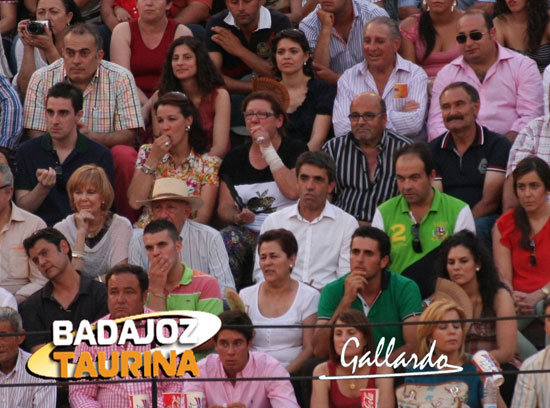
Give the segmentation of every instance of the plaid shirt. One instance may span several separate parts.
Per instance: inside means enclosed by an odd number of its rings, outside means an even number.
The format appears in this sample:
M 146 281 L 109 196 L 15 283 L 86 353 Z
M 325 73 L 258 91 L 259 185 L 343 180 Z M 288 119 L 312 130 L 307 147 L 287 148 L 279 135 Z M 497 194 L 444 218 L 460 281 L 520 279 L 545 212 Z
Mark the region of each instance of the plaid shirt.
M 131 407 L 130 400 L 130 395 L 147 395 L 151 404 L 152 392 L 152 383 L 148 381 L 145 382 L 141 381 L 122 383 L 107 383 L 97 384 L 84 380 L 81 385 L 70 385 L 70 402 L 72 407 L 85 408 L 98 407 L 121 408 L 126 408 Z M 129 342 L 122 345 L 98 346 L 92 347 L 83 342 L 76 347 L 74 361 L 77 361 L 81 353 L 85 351 L 89 353 L 96 362 L 98 351 L 104 351 L 108 359 L 113 351 L 121 352 L 125 350 L 139 351 L 143 353 L 144 351 L 151 350 L 151 345 L 145 345 L 137 346 Z M 163 381 L 157 383 L 158 390 L 157 401 L 159 408 L 164 408 L 163 393 L 173 393 L 182 392 L 183 387 L 181 383 L 176 381 Z M 140 336 L 145 336 L 145 329 L 142 327 L 137 329 Z M 150 313 L 154 310 L 144 307 L 144 313 Z M 100 320 L 111 319 L 111 314 L 104 317 Z M 121 377 L 113 377 L 113 380 L 119 380 Z M 130 379 L 129 376 L 124 379 Z
M 101 61 L 95 75 L 84 91 L 83 117 L 81 121 L 93 132 L 100 133 L 110 133 L 121 130 L 143 128 L 143 121 L 140 109 L 140 103 L 135 82 L 131 73 L 118 65 L 105 61 Z M 60 59 L 50 65 L 34 72 L 29 83 L 25 100 L 23 118 L 24 128 L 45 131 L 47 130 L 45 111 L 45 104 L 47 92 L 54 84 L 68 79 L 64 68 L 63 59 Z

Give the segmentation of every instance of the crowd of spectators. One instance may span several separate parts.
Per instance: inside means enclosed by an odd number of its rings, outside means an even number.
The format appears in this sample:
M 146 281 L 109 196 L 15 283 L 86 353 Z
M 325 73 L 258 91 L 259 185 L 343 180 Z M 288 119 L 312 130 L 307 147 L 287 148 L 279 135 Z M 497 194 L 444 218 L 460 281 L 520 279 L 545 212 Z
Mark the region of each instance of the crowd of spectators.
M 472 355 L 484 349 L 507 374 L 494 399 L 497 406 L 536 407 L 550 401 L 548 374 L 516 374 L 521 367 L 550 370 L 544 334 L 550 334 L 550 318 L 538 318 L 550 307 L 550 118 L 550 1 L 536 0 L 224 0 L 0 0 L 0 331 L 14 334 L 0 339 L 0 384 L 35 383 L 34 392 L 0 387 L 0 405 L 46 407 L 129 406 L 132 398 L 151 399 L 153 384 L 136 382 L 48 387 L 24 371 L 28 357 L 50 341 L 53 321 L 114 319 L 154 311 L 192 310 L 219 315 L 223 326 L 214 337 L 194 350 L 202 377 L 228 378 L 218 384 L 180 379 L 158 385 L 159 406 L 164 406 L 162 392 L 202 392 L 208 407 L 256 408 L 359 407 L 361 388 L 378 388 L 381 407 L 393 407 L 404 397 L 396 391 L 403 380 L 388 378 L 302 381 L 294 376 L 391 375 L 400 368 L 371 364 L 354 371 L 343 363 L 379 349 L 391 361 L 399 356 L 446 355 L 449 363 L 473 373 Z M 465 382 L 464 403 L 479 408 L 489 396 L 482 376 L 412 377 L 423 370 L 408 368 L 404 383 L 435 385 L 448 381 Z M 75 352 L 111 353 L 122 348 L 81 344 Z M 304 325 L 290 329 L 253 329 L 253 325 Z M 234 378 L 266 376 L 289 380 L 238 381 Z M 477 321 L 433 324 L 434 320 L 467 319 Z M 126 344 L 123 349 L 146 351 L 152 347 Z

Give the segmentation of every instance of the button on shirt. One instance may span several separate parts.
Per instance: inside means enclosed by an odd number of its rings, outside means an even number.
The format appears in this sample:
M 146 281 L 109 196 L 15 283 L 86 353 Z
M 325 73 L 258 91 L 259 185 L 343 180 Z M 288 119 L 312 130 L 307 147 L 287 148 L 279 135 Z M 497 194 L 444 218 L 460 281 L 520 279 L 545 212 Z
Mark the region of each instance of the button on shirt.
M 319 217 L 310 222 L 299 214 L 299 203 L 280 210 L 268 216 L 262 225 L 260 234 L 276 228 L 284 228 L 292 232 L 300 244 L 300 249 L 291 276 L 298 281 L 309 284 L 318 289 L 322 289 L 325 285 L 348 273 L 350 268 L 349 261 L 351 238 L 352 234 L 359 226 L 357 220 L 349 214 L 327 201 L 324 208 Z M 256 256 L 253 276 L 256 282 L 264 280 L 259 264 L 259 257 Z
M 366 1 L 362 1 L 352 0 L 354 19 L 349 33 L 347 42 L 342 38 L 334 27 L 331 29 L 330 42 L 330 69 L 337 73 L 341 73 L 364 60 L 362 48 L 364 25 L 370 20 L 375 17 L 382 16 L 388 16 L 387 12 L 383 9 Z M 313 54 L 317 44 L 321 31 L 322 25 L 316 13 L 322 7 L 319 4 L 311 13 L 302 20 L 299 26 L 300 30 L 304 32 Z
M 26 371 L 26 364 L 31 354 L 19 349 L 16 365 L 10 373 L 6 374 L 0 370 L 0 385 L 16 384 L 21 383 L 36 383 L 36 386 L 12 387 L 0 387 L 0 407 L 25 408 L 56 408 L 56 386 L 52 386 L 40 385 L 43 383 L 52 382 L 33 376 Z
M 487 72 L 482 83 L 474 71 L 462 56 L 455 59 L 439 71 L 433 85 L 428 122 L 428 137 L 431 141 L 446 131 L 442 118 L 439 98 L 444 88 L 451 83 L 461 81 L 469 83 L 478 91 L 480 98 L 480 109 L 477 119 L 480 124 L 495 132 L 504 135 L 510 131 L 520 132 L 530 121 L 543 114 L 543 94 L 542 79 L 536 64 L 532 59 L 503 47 L 497 44 L 498 50 L 498 55 L 497 59 Z
M 143 128 L 143 119 L 141 113 L 141 107 L 134 78 L 128 70 L 115 64 L 105 61 L 101 61 L 95 74 L 83 93 L 83 115 L 81 122 L 87 126 L 91 132 L 104 133 L 110 133 L 121 130 Z M 64 67 L 63 58 L 49 65 L 34 72 L 29 82 L 24 105 L 23 121 L 25 129 L 47 130 L 45 107 L 47 91 L 55 84 L 68 79 Z
M 206 406 L 222 405 L 240 401 L 248 408 L 298 408 L 293 388 L 290 381 L 276 380 L 268 381 L 238 381 L 233 385 L 230 381 L 211 382 L 189 381 L 184 382 L 184 392 L 203 392 L 206 400 Z M 289 377 L 289 374 L 277 360 L 266 354 L 259 352 L 249 352 L 249 359 L 243 370 L 236 375 L 237 378 L 280 377 Z M 197 363 L 201 378 L 228 378 L 218 354 L 212 354 Z
M 415 139 L 423 128 L 428 102 L 427 90 L 428 78 L 424 70 L 420 67 L 404 59 L 396 54 L 395 66 L 386 84 L 382 97 L 386 103 L 387 111 L 387 128 L 401 135 Z M 352 129 L 348 117 L 352 100 L 361 93 L 368 92 L 379 94 L 376 83 L 368 68 L 368 63 L 364 61 L 345 71 L 338 81 L 337 95 L 335 100 L 332 120 L 336 136 L 346 135 Z M 394 98 L 394 86 L 398 83 L 406 83 L 408 87 L 408 96 L 404 98 Z M 401 112 L 406 103 L 412 100 L 418 102 L 420 106 L 415 112 Z

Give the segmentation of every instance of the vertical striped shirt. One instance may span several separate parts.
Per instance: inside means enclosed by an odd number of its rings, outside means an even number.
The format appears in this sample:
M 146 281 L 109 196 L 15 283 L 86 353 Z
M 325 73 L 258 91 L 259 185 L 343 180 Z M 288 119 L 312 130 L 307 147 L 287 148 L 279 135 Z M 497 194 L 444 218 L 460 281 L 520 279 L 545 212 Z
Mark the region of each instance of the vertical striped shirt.
M 351 132 L 344 136 L 331 139 L 321 149 L 326 152 L 335 160 L 337 169 L 336 180 L 336 186 L 333 198 L 334 204 L 355 217 L 359 220 L 370 222 L 378 205 L 397 195 L 398 191 L 395 180 L 395 172 L 393 166 L 393 158 L 394 152 L 405 145 L 413 143 L 410 139 L 394 133 L 386 129 L 383 134 L 377 147 L 379 151 L 377 166 L 374 175 L 374 182 L 370 182 L 368 176 L 368 163 L 365 155 L 361 149 L 358 142 Z
M 14 151 L 17 148 L 22 134 L 22 115 L 23 111 L 19 97 L 17 93 L 10 83 L 6 76 L 0 74 L 0 147 L 4 147 Z
M 517 378 L 511 408 L 541 408 L 550 406 L 550 373 L 546 372 L 544 373 L 518 374 Z M 521 367 L 520 371 L 538 370 L 548 370 L 550 367 L 550 347 L 546 348 L 524 361 Z
M 383 9 L 367 1 L 362 1 L 352 0 L 354 19 L 349 33 L 347 42 L 342 38 L 333 26 L 330 37 L 330 69 L 337 73 L 342 73 L 347 69 L 364 60 L 362 49 L 363 35 L 364 25 L 370 20 L 375 17 L 382 16 L 388 16 L 387 12 Z M 301 21 L 299 27 L 305 34 L 313 54 L 316 47 L 318 39 L 320 35 L 322 26 L 316 12 L 322 7 L 319 4 L 314 11 L 313 11 Z
M 425 70 L 396 54 L 395 66 L 385 86 L 383 94 L 379 94 L 375 80 L 370 72 L 366 61 L 360 63 L 345 71 L 338 81 L 337 95 L 334 103 L 333 118 L 334 132 L 336 136 L 344 135 L 351 130 L 348 117 L 352 100 L 362 92 L 372 92 L 379 95 L 385 101 L 387 109 L 387 129 L 407 137 L 416 138 L 423 135 L 420 130 L 424 127 L 428 102 L 427 88 L 428 78 Z M 408 85 L 408 96 L 404 98 L 394 98 L 394 86 L 398 83 L 404 83 Z M 417 102 L 420 106 L 416 111 L 408 112 L 402 112 L 405 103 L 412 100 Z
M 17 361 L 15 367 L 10 373 L 6 374 L 0 371 L 0 385 L 27 383 L 36 383 L 36 386 L 12 387 L 0 387 L 0 407 L 6 407 L 45 408 L 56 408 L 56 386 L 47 386 L 42 384 L 49 381 L 33 376 L 26 371 L 26 363 L 30 357 L 29 353 L 19 349 Z
M 141 107 L 134 78 L 130 72 L 121 66 L 105 61 L 101 61 L 94 76 L 83 93 L 83 115 L 81 122 L 87 126 L 91 132 L 102 133 L 111 133 L 122 130 L 143 128 L 143 119 L 141 113 Z M 25 128 L 43 131 L 47 130 L 45 108 L 47 91 L 56 83 L 67 80 L 63 58 L 34 72 L 28 86 L 25 100 L 23 118 Z

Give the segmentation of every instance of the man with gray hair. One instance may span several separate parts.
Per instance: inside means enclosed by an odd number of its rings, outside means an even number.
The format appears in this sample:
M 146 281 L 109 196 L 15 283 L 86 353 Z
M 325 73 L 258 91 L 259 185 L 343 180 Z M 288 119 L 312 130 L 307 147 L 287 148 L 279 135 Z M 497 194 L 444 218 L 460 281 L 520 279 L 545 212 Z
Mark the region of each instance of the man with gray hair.
M 13 333 L 13 336 L 0 336 L 0 406 L 6 406 L 19 407 L 54 408 L 56 405 L 56 387 L 43 385 L 47 381 L 33 376 L 26 372 L 26 364 L 30 356 L 30 354 L 22 350 L 19 346 L 23 343 L 24 339 L 22 320 L 20 314 L 15 310 L 9 307 L 0 307 L 0 333 L 5 334 Z M 14 387 L 4 386 L 11 384 L 27 384 L 24 386 Z M 20 336 L 14 334 L 21 332 Z M 33 386 L 28 383 L 37 384 Z
M 25 300 L 29 296 L 44 286 L 47 281 L 32 262 L 28 259 L 22 244 L 23 240 L 35 231 L 46 227 L 45 222 L 40 218 L 16 206 L 12 199 L 14 191 L 14 180 L 13 175 L 8 165 L 0 163 L 0 286 L 15 295 L 18 302 Z
M 337 97 L 334 104 L 333 117 L 334 132 L 337 137 L 347 134 L 351 129 L 350 123 L 347 119 L 351 103 L 355 96 L 364 92 L 372 92 L 380 96 L 385 101 L 387 109 L 387 128 L 396 133 L 414 139 L 420 139 L 422 135 L 428 101 L 427 91 L 428 77 L 422 68 L 404 59 L 397 53 L 401 43 L 401 37 L 397 23 L 388 17 L 375 17 L 367 23 L 364 30 L 362 50 L 365 60 L 346 70 L 338 81 Z

